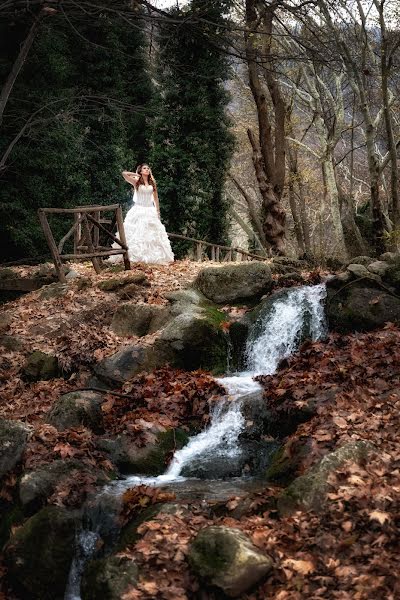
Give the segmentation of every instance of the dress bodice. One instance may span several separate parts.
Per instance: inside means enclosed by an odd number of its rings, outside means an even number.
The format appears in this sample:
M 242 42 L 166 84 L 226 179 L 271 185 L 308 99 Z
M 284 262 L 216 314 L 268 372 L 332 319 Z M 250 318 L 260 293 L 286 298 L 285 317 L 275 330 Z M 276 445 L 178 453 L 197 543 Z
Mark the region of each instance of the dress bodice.
M 153 194 L 154 190 L 152 185 L 144 185 L 142 184 L 137 187 L 136 193 L 135 204 L 140 206 L 149 207 L 154 206 L 153 198 Z

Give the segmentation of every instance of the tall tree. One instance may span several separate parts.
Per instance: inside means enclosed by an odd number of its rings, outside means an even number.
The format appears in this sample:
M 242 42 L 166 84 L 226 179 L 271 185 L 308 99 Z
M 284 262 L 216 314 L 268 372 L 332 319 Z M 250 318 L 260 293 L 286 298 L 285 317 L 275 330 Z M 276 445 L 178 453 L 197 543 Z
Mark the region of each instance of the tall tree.
M 78 21 L 72 24 L 59 13 L 51 19 L 43 21 L 14 83 L 4 111 L 0 147 L 0 216 L 1 254 L 3 258 L 41 255 L 47 250 L 36 216 L 37 208 L 45 206 L 62 207 L 127 200 L 127 191 L 119 172 L 142 159 L 148 146 L 145 113 L 151 102 L 151 83 L 146 71 L 144 35 L 141 30 L 105 15 L 98 19 Z M 7 74 L 31 25 L 24 15 L 21 19 L 1 24 L 2 44 L 6 59 L 0 66 L 3 73 Z M 55 224 L 57 234 L 62 233 L 68 223 Z
M 159 45 L 158 82 L 160 90 L 153 121 L 153 139 L 152 162 L 159 185 L 160 202 L 162 217 L 169 231 L 221 243 L 226 239 L 226 207 L 223 194 L 224 182 L 233 147 L 233 138 L 230 132 L 226 109 L 229 97 L 223 83 L 229 77 L 229 63 L 220 46 L 218 34 L 225 34 L 226 14 L 231 4 L 230 0 L 193 0 L 184 11 L 174 9 L 171 14 L 179 24 L 165 22 L 160 26 Z M 177 244 L 174 251 L 184 252 L 186 246 Z

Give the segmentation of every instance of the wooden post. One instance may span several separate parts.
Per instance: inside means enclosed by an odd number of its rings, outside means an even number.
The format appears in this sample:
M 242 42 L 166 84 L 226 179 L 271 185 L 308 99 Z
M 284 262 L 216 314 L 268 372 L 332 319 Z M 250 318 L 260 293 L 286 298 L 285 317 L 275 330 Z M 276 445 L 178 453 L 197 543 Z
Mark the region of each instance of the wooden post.
M 197 243 L 196 250 L 196 256 L 197 262 L 202 262 L 202 245 L 201 243 Z
M 56 244 L 49 225 L 46 215 L 42 209 L 39 209 L 38 212 L 39 219 L 42 226 L 43 232 L 51 252 L 53 259 L 56 271 L 58 277 L 60 282 L 66 282 L 66 280 L 62 263 Z
M 215 246 L 211 246 L 211 261 L 215 261 L 216 259 L 215 254 L 216 248 Z
M 128 248 L 124 229 L 122 211 L 121 206 L 118 206 L 116 210 L 116 220 L 118 231 L 118 236 L 125 248 Z M 126 270 L 130 270 L 131 266 L 128 253 L 128 250 L 125 250 L 123 256 L 124 265 Z
M 93 226 L 93 243 L 95 250 L 96 250 L 99 245 L 99 234 L 100 232 L 98 227 Z M 93 214 L 93 219 L 95 222 L 99 222 L 100 218 L 100 211 L 95 211 Z
M 215 260 L 218 262 L 220 262 L 220 249 L 218 245 L 215 250 L 216 250 L 215 255 Z
M 74 241 L 73 254 L 77 254 L 78 250 L 77 249 L 79 244 L 79 240 L 81 236 L 81 224 L 80 217 L 79 213 L 74 213 L 74 224 L 76 225 L 74 235 Z
M 85 237 L 87 238 L 87 244 L 89 251 L 91 254 L 95 254 L 95 250 L 92 242 L 88 219 L 87 218 L 85 213 L 82 220 L 83 224 L 83 228 L 85 233 Z M 93 256 L 91 260 L 94 268 L 97 274 L 101 274 L 101 268 L 99 260 L 96 256 Z

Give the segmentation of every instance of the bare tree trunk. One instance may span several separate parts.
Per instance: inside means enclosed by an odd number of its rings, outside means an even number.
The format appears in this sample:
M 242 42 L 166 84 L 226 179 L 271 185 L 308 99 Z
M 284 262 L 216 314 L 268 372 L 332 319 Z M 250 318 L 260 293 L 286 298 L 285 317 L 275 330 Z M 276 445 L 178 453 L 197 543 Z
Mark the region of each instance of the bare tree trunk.
M 255 231 L 256 231 L 259 238 L 262 244 L 262 247 L 267 248 L 267 244 L 261 221 L 259 216 L 258 211 L 253 200 L 249 194 L 232 174 L 229 174 L 229 176 L 232 181 L 245 200 L 248 207 L 250 220 Z
M 259 20 L 257 10 L 257 0 L 246 0 L 246 21 L 247 29 L 244 36 L 250 88 L 256 105 L 259 130 L 259 140 L 257 141 L 252 131 L 248 129 L 248 135 L 253 151 L 253 162 L 262 199 L 262 225 L 266 240 L 271 246 L 273 250 L 279 254 L 285 254 L 285 212 L 280 202 L 283 191 L 285 175 L 285 106 L 275 74 L 270 51 L 272 36 L 272 24 L 275 7 L 270 7 L 262 12 Z M 263 65 L 265 65 L 265 79 L 271 98 L 274 111 L 274 134 L 271 120 L 272 118 L 265 91 L 260 78 L 258 64 L 260 60 L 257 44 L 260 23 L 264 40 L 264 48 Z
M 295 195 L 294 190 L 294 185 L 295 179 L 294 175 L 292 171 L 290 171 L 289 176 L 288 191 L 289 203 L 294 222 L 294 230 L 299 250 L 299 255 L 304 255 L 305 249 L 304 239 L 301 220 L 300 220 L 297 208 Z
M 248 136 L 253 149 L 253 153 L 252 157 L 258 183 L 262 199 L 263 230 L 267 241 L 278 254 L 284 254 L 285 250 L 285 227 L 286 215 L 280 201 L 274 191 L 272 185 L 267 179 L 262 158 L 260 146 L 253 132 L 248 128 Z

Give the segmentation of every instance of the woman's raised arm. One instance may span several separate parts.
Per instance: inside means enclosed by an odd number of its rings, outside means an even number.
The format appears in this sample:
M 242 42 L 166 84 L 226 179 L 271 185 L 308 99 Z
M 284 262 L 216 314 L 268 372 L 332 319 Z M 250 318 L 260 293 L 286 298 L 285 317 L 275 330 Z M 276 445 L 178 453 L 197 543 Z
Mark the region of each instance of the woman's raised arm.
M 134 186 L 139 178 L 140 176 L 139 174 L 127 171 L 122 171 L 122 177 L 129 183 Z

